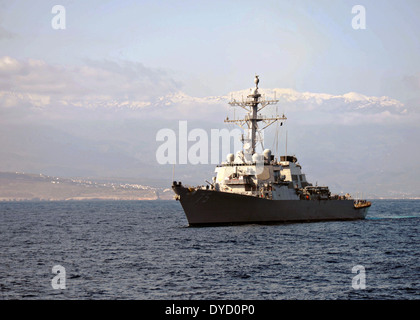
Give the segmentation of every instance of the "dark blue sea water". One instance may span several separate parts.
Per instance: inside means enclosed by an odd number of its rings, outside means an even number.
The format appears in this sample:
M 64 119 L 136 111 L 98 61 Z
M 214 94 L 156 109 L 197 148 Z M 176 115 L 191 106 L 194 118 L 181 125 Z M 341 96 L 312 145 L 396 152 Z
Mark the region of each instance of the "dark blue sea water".
M 420 299 L 420 251 L 419 244 L 420 200 L 374 200 L 367 220 L 270 225 L 254 225 L 194 228 L 189 228 L 180 204 L 174 201 L 106 201 L 30 202 L 16 202 L 0 203 L 0 299 L 255 299 L 259 300 L 278 299 Z M 53 289 L 52 281 L 56 274 L 51 271 L 56 264 L 65 267 L 65 289 Z M 365 267 L 365 289 L 354 289 L 351 280 L 358 275 L 351 270 L 358 265 Z

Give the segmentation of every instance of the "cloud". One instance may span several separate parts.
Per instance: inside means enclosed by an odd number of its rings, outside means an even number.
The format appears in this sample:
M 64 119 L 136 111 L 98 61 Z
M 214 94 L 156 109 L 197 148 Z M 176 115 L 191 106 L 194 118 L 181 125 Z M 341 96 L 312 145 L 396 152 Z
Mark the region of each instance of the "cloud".
M 194 119 L 206 121 L 221 122 L 226 116 L 233 117 L 233 109 L 227 104 L 231 99 L 244 100 L 251 93 L 250 89 L 241 90 L 218 96 L 198 97 L 191 96 L 181 91 L 182 85 L 172 77 L 165 70 L 149 68 L 138 62 L 122 61 L 123 62 L 86 60 L 83 65 L 75 66 L 52 65 L 40 60 L 19 60 L 7 56 L 0 58 L 0 109 L 4 117 L 7 109 L 14 108 L 13 112 L 9 109 L 6 114 L 27 117 L 31 112 L 54 119 L 68 117 L 77 119 L 81 109 L 97 110 L 101 112 L 89 116 L 100 117 L 107 113 L 120 112 L 121 117 L 138 117 L 154 119 Z M 283 112 L 297 124 L 336 124 L 349 125 L 369 123 L 385 123 L 410 120 L 408 107 L 398 100 L 385 96 L 377 97 L 351 92 L 340 95 L 324 93 L 300 92 L 287 88 L 259 89 L 264 98 L 279 100 L 278 106 L 266 107 L 267 113 Z M 418 77 L 406 78 L 411 85 L 417 85 Z M 237 108 L 236 117 L 240 116 L 242 109 Z
M 141 63 L 124 61 L 120 63 L 107 61 L 87 61 L 83 66 L 70 66 L 50 65 L 43 61 L 30 59 L 24 61 L 20 61 L 11 57 L 5 56 L 0 59 L 0 90 L 3 94 L 3 98 L 8 99 L 6 105 L 9 107 L 14 95 L 16 101 L 26 100 L 36 106 L 40 106 L 39 96 L 43 96 L 41 105 L 58 104 L 88 107 L 97 107 L 106 106 L 113 107 L 130 106 L 136 108 L 148 105 L 149 101 L 179 90 L 181 84 L 174 80 L 163 70 L 147 68 Z

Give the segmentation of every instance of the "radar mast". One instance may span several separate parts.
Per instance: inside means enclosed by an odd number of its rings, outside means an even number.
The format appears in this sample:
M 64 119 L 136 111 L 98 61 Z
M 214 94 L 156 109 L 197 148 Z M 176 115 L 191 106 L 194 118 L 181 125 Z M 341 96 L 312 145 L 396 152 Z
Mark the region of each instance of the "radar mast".
M 232 106 L 238 106 L 242 108 L 248 112 L 243 119 L 234 119 L 232 120 L 227 118 L 223 121 L 226 123 L 234 123 L 238 125 L 243 129 L 245 124 L 247 125 L 247 129 L 251 132 L 251 156 L 256 152 L 257 133 L 266 128 L 277 121 L 287 119 L 284 115 L 280 116 L 278 115 L 267 117 L 257 113 L 269 105 L 277 104 L 280 100 L 265 100 L 258 91 L 259 77 L 258 75 L 255 75 L 254 81 L 255 85 L 255 89 L 253 89 L 252 94 L 248 95 L 246 100 L 237 101 L 236 99 L 231 99 L 233 100 L 228 103 Z M 257 123 L 261 121 L 266 125 L 260 130 Z M 245 139 L 243 137 L 242 141 L 243 143 Z

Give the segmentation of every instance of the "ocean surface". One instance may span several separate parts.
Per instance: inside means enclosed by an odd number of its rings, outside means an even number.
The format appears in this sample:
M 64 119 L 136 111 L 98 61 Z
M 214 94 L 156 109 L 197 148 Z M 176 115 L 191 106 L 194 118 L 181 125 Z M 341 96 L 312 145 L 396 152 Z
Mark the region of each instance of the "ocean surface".
M 366 220 L 268 225 L 253 225 L 190 228 L 178 201 L 84 201 L 50 202 L 0 202 L 0 299 L 148 299 L 152 300 L 187 299 L 254 299 L 258 300 L 301 299 L 420 299 L 420 249 L 419 244 L 420 200 L 374 200 Z M 58 275 L 62 277 L 61 283 L 66 289 L 54 289 Z M 61 275 L 52 272 L 53 266 L 63 266 Z

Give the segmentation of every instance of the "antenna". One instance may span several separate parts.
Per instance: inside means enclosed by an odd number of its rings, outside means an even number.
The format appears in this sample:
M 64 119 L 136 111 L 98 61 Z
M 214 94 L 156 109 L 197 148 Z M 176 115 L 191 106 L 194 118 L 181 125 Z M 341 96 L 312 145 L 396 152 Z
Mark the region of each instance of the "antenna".
M 257 133 L 266 128 L 275 122 L 279 120 L 284 120 L 288 119 L 284 115 L 280 118 L 278 115 L 269 117 L 264 116 L 257 113 L 269 105 L 276 104 L 279 100 L 266 100 L 264 96 L 261 100 L 261 94 L 258 92 L 259 76 L 255 75 L 254 83 L 256 84 L 255 89 L 251 89 L 251 94 L 247 96 L 247 100 L 244 100 L 242 95 L 242 101 L 233 100 L 228 103 L 232 106 L 239 106 L 247 111 L 247 115 L 242 119 L 235 119 L 231 120 L 227 119 L 223 122 L 228 123 L 235 123 L 245 130 L 244 125 L 246 124 L 251 133 L 251 148 L 253 155 L 256 151 Z M 258 122 L 262 122 L 266 125 L 261 129 L 258 128 Z
M 288 133 L 286 129 L 286 141 L 285 148 L 286 148 L 285 152 L 286 152 L 285 156 L 287 157 L 287 138 L 288 140 L 287 133 Z
M 175 166 L 175 162 L 173 165 L 172 179 L 172 183 L 171 181 L 172 184 L 174 180 Z
M 279 160 L 280 158 L 278 146 L 279 142 L 279 124 L 277 121 L 276 132 L 276 154 L 278 157 Z M 278 115 L 278 108 L 276 105 L 276 115 Z

